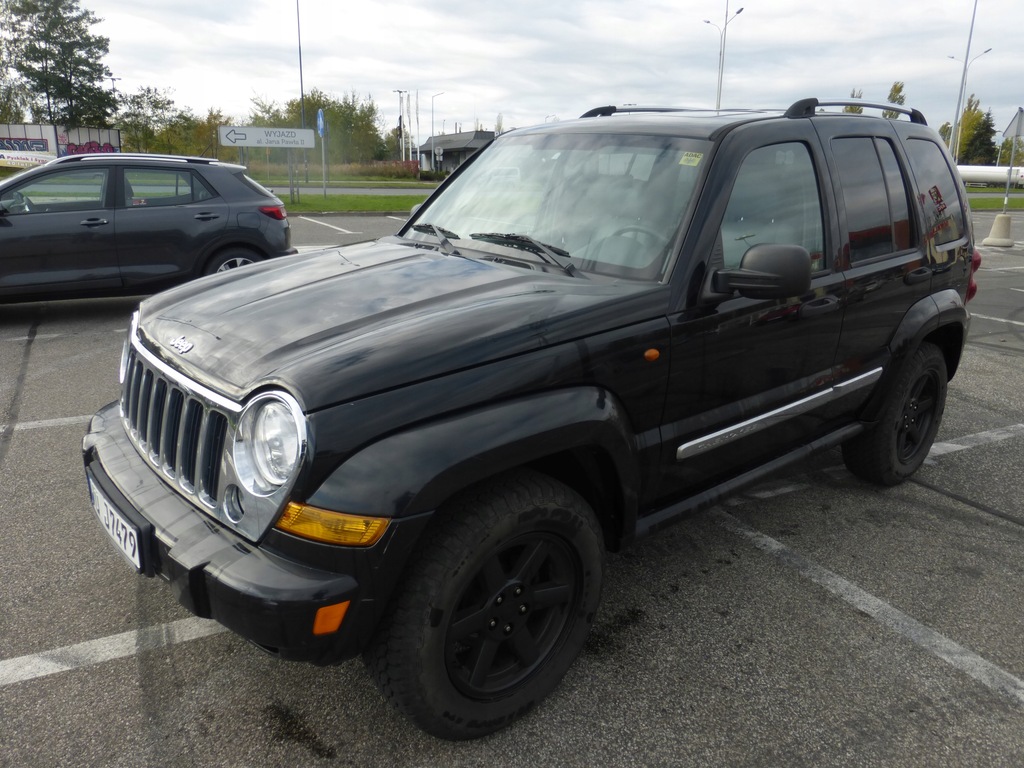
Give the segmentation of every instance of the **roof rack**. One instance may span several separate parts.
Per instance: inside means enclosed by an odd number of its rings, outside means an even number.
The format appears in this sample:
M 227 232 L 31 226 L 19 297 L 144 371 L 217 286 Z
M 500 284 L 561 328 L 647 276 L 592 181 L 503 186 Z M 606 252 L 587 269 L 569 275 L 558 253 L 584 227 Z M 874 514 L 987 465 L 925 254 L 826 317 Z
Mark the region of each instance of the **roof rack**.
M 810 117 L 814 115 L 818 107 L 846 107 L 850 106 L 883 110 L 907 115 L 911 122 L 923 125 L 927 125 L 925 117 L 919 110 L 905 107 L 901 105 L 882 102 L 872 102 L 855 99 L 834 99 L 822 100 L 812 97 L 795 101 L 785 112 L 786 116 L 792 118 Z
M 581 119 L 602 116 L 608 116 L 618 113 L 728 113 L 739 113 L 743 114 L 750 113 L 762 113 L 766 111 L 761 109 L 717 109 L 706 107 L 678 107 L 644 106 L 629 105 L 621 106 L 608 105 L 591 109 L 581 115 Z
M 216 158 L 210 158 L 190 156 L 168 155 L 145 153 L 125 153 L 119 152 L 105 153 L 90 153 L 78 155 L 67 155 L 56 159 L 62 163 L 90 161 L 100 161 L 114 159 L 149 160 L 170 161 L 185 163 L 196 163 L 211 164 L 219 162 Z
M 822 100 L 812 97 L 795 101 L 784 113 L 786 117 L 795 118 L 812 117 L 819 107 L 856 107 L 878 109 L 907 115 L 911 122 L 927 125 L 926 119 L 919 110 L 905 107 L 901 105 L 881 102 L 872 102 L 855 99 L 834 99 Z M 677 113 L 714 112 L 718 114 L 749 114 L 773 112 L 778 110 L 752 109 L 725 109 L 642 106 L 631 105 L 627 106 L 608 105 L 594 108 L 582 114 L 581 118 L 608 116 L 618 113 Z

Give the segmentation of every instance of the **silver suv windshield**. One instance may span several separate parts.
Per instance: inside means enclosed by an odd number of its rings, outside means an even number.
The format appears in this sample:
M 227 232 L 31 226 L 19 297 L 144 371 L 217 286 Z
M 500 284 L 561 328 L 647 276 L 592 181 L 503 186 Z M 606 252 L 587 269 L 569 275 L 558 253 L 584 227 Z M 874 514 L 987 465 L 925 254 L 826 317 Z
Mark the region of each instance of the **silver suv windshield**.
M 695 189 L 711 143 L 667 136 L 581 133 L 537 133 L 501 137 L 459 175 L 437 199 L 419 211 L 404 236 L 413 240 L 436 241 L 435 227 L 465 255 L 511 257 L 530 265 L 542 264 L 550 271 L 557 267 L 572 275 L 575 271 L 657 281 L 665 271 L 672 244 Z

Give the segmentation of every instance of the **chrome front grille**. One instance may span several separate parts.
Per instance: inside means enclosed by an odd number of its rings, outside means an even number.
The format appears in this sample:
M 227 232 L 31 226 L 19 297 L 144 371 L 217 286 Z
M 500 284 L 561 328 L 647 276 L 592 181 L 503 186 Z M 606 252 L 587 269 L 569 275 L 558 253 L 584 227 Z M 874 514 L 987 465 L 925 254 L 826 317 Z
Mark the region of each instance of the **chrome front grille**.
M 126 431 L 137 450 L 173 484 L 180 493 L 211 510 L 218 506 L 223 489 L 222 475 L 223 451 L 232 409 L 216 403 L 183 378 L 153 360 L 147 359 L 132 345 L 129 349 L 121 398 L 121 412 Z

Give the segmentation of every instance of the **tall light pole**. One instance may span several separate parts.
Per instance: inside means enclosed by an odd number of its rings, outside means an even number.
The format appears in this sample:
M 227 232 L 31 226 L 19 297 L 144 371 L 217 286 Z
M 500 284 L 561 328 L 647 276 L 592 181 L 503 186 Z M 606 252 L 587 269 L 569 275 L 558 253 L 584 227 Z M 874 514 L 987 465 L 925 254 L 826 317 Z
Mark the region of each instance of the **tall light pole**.
M 298 43 L 298 57 L 300 81 L 300 110 L 301 128 L 306 129 L 304 98 L 303 69 L 302 64 L 301 33 L 301 29 L 299 5 L 299 0 L 296 0 L 297 41 Z M 307 150 L 303 147 L 303 156 L 305 171 L 305 180 L 307 184 L 309 180 L 308 161 Z
M 405 135 L 403 115 L 403 96 L 409 91 L 398 89 L 393 89 L 393 93 L 397 93 L 399 101 L 399 131 L 400 153 L 400 158 L 403 162 L 405 159 Z
M 434 136 L 434 101 L 436 97 L 444 94 L 446 92 L 441 92 L 434 94 L 431 98 L 431 152 L 430 165 L 431 171 L 435 171 L 435 159 Z
M 967 75 L 970 65 L 979 58 L 994 50 L 990 47 L 968 61 L 964 69 L 958 101 L 956 116 L 954 126 L 951 130 L 950 141 L 955 162 L 958 156 L 962 128 L 961 111 L 966 105 L 963 100 L 966 96 L 966 92 Z M 951 55 L 946 57 L 955 61 L 960 61 L 955 57 Z
M 970 56 L 970 51 L 977 8 L 977 0 L 974 0 L 971 22 L 968 37 L 966 51 L 964 58 L 964 66 L 961 80 L 959 88 L 956 110 L 951 128 L 950 138 L 950 142 L 953 152 L 954 164 L 957 160 L 959 127 L 962 103 L 966 82 Z
M 705 18 L 704 23 L 714 27 L 720 32 L 720 43 L 718 73 L 716 97 L 716 112 L 720 111 L 725 55 L 727 26 L 744 10 L 741 6 L 730 18 L 729 11 L 728 0 L 726 0 L 725 9 L 724 25 L 720 27 Z

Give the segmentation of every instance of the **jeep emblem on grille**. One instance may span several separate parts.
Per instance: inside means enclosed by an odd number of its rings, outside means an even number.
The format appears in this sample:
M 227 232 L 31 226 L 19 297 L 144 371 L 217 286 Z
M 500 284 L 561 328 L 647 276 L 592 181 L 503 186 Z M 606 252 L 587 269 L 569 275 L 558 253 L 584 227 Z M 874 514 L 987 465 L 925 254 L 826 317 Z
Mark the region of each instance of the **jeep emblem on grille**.
M 169 342 L 169 345 L 174 349 L 181 354 L 185 354 L 195 347 L 193 343 L 187 340 L 185 336 L 181 336 Z

